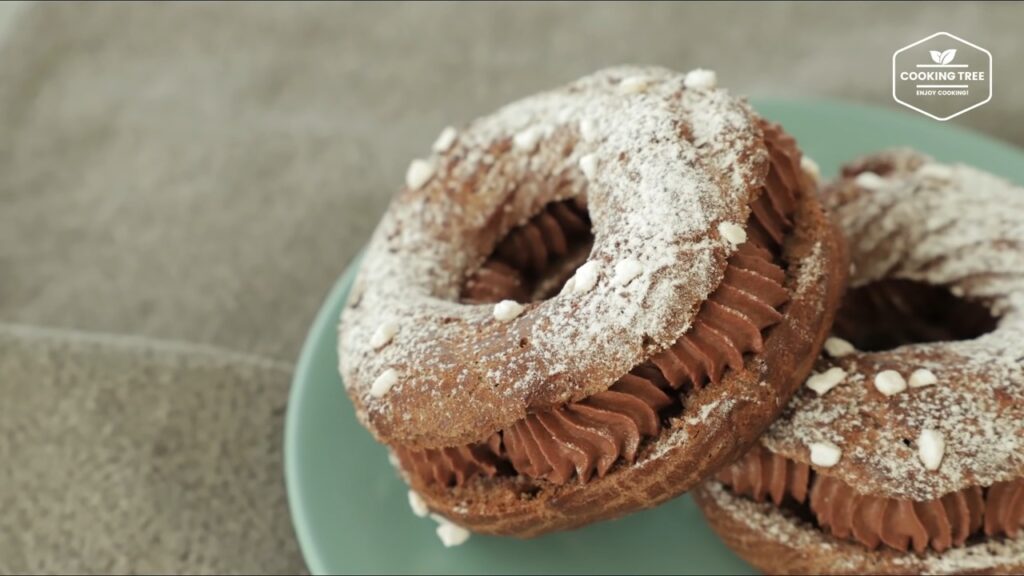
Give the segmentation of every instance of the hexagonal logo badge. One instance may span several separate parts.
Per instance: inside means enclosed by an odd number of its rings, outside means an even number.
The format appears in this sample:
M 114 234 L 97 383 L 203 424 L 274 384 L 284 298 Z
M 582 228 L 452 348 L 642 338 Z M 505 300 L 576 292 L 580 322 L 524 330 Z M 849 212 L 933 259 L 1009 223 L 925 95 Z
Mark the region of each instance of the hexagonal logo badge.
M 897 50 L 893 55 L 893 98 L 899 103 L 939 121 L 945 121 L 985 104 L 992 98 L 992 55 L 987 49 L 945 32 L 939 32 Z

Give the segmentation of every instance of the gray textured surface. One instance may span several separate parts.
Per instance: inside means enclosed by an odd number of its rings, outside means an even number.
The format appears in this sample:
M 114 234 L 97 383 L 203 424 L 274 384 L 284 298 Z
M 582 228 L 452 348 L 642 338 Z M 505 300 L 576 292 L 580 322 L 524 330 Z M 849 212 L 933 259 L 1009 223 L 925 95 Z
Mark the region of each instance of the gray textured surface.
M 51 572 L 293 572 L 303 568 L 289 521 L 283 486 L 280 436 L 291 365 L 201 347 L 0 324 L 0 485 L 0 573 Z
M 273 359 L 271 364 L 162 342 L 133 344 L 76 334 L 0 329 L 0 503 L 0 572 L 27 570 L 291 571 L 301 568 L 283 503 L 278 442 L 288 367 L 296 352 L 322 296 L 371 229 L 411 158 L 423 152 L 443 125 L 464 122 L 511 99 L 611 64 L 629 62 L 716 68 L 723 82 L 741 93 L 837 97 L 889 105 L 891 51 L 941 29 L 982 44 L 995 55 L 994 101 L 953 121 L 1024 144 L 1020 27 L 1024 4 L 746 5 L 611 4 L 485 5 L 224 5 L 31 5 L 10 17 L 0 41 L 0 321 L 195 343 Z

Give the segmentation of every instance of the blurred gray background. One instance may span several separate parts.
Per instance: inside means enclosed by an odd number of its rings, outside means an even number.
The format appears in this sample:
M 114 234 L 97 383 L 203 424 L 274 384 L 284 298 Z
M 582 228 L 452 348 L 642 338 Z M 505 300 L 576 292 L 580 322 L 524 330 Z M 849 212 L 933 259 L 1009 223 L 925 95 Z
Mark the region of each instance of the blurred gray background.
M 0 573 L 48 571 L 294 572 L 304 570 L 286 508 L 281 468 L 281 427 L 293 361 L 324 294 L 369 233 L 411 158 L 422 153 L 445 124 L 460 124 L 516 98 L 615 63 L 654 63 L 680 69 L 716 68 L 721 83 L 743 94 L 838 98 L 896 108 L 890 97 L 891 52 L 936 31 L 950 31 L 992 51 L 996 94 L 990 103 L 951 121 L 1023 145 L 1022 4 L 951 3 L 563 4 L 97 4 L 25 4 L 0 6 L 0 511 Z

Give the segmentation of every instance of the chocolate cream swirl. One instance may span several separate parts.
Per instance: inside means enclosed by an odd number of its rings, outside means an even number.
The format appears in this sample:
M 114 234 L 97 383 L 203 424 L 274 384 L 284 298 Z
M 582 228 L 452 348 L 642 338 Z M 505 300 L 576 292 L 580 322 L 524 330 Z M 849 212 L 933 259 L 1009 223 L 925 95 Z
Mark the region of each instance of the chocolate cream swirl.
M 854 541 L 872 550 L 882 547 L 922 554 L 929 549 L 939 552 L 964 545 L 968 538 L 980 534 L 990 537 L 1003 535 L 1015 537 L 1024 525 L 1024 479 L 1001 482 L 988 487 L 972 486 L 934 500 L 919 502 L 859 493 L 851 486 L 833 477 L 814 473 L 809 466 L 773 453 L 757 444 L 741 459 L 719 472 L 717 479 L 736 493 L 759 502 L 769 500 L 777 506 L 792 504 L 808 510 L 819 528 L 840 539 Z
M 743 369 L 745 354 L 763 351 L 765 330 L 782 319 L 781 308 L 790 298 L 784 286 L 786 276 L 778 256 L 792 223 L 797 191 L 803 184 L 799 153 L 794 140 L 775 125 L 764 122 L 762 126 L 771 162 L 763 191 L 751 204 L 751 214 L 746 227 L 748 239 L 729 259 L 721 284 L 702 305 L 691 328 L 674 345 L 632 369 L 609 388 L 580 401 L 535 412 L 482 442 L 466 446 L 421 450 L 394 448 L 405 469 L 431 484 L 460 485 L 474 477 L 516 474 L 561 485 L 577 477 L 582 482 L 605 475 L 618 461 L 634 462 L 643 441 L 661 433 L 665 416 L 680 412 L 687 391 L 719 383 L 729 370 Z M 572 255 L 589 252 L 590 233 L 585 204 L 577 199 L 550 204 L 538 215 L 508 235 L 481 269 L 467 281 L 463 296 L 465 302 L 480 303 L 548 297 L 558 289 L 580 262 Z

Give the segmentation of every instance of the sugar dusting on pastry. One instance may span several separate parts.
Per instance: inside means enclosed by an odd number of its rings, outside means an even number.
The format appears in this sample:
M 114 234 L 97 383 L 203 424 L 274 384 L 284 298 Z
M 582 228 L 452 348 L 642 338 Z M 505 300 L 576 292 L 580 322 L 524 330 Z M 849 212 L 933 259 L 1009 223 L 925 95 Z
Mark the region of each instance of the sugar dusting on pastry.
M 710 237 L 714 223 L 746 221 L 749 201 L 767 159 L 751 109 L 722 90 L 683 90 L 684 75 L 657 68 L 617 68 L 599 72 L 563 88 L 524 99 L 459 129 L 457 155 L 454 147 L 410 168 L 409 190 L 393 203 L 367 248 L 357 283 L 362 289 L 362 304 L 343 313 L 339 335 L 341 373 L 352 390 L 366 390 L 386 367 L 406 363 L 412 351 L 428 369 L 403 371 L 401 388 L 383 401 L 359 407 L 365 420 L 393 421 L 392 431 L 419 423 L 398 424 L 405 411 L 393 406 L 447 382 L 439 410 L 448 409 L 452 416 L 444 434 L 465 434 L 469 416 L 485 410 L 482 385 L 505 398 L 500 406 L 488 406 L 489 419 L 512 420 L 502 410 L 512 410 L 546 388 L 564 398 L 603 390 L 651 353 L 642 343 L 665 348 L 688 329 L 699 305 L 718 285 L 728 247 Z M 483 244 L 467 238 L 482 231 L 499 238 L 536 212 L 536 206 L 585 194 L 593 222 L 620 226 L 628 216 L 628 232 L 598 236 L 589 259 L 601 264 L 612 281 L 617 263 L 628 258 L 642 264 L 643 271 L 626 284 L 599 281 L 590 289 L 543 302 L 543 322 L 515 323 L 528 346 L 510 351 L 465 341 L 465 354 L 480 362 L 474 366 L 449 366 L 436 345 L 439 335 L 466 326 L 493 324 L 508 311 L 457 304 L 462 278 L 474 259 L 485 257 Z M 376 309 L 402 319 L 401 341 L 376 350 L 369 343 L 380 322 Z M 562 174 L 560 188 L 528 189 L 509 197 L 508 175 Z M 631 76 L 651 79 L 642 98 L 622 94 L 616 87 Z M 533 152 L 522 151 L 511 140 L 521 134 L 542 134 Z M 592 141 L 580 138 L 581 126 L 602 128 Z M 464 195 L 452 182 L 476 182 Z M 691 141 L 679 139 L 679 123 L 686 124 Z M 467 338 L 477 341 L 480 335 L 467 329 Z M 428 367 L 446 365 L 443 375 Z M 504 151 L 494 147 L 501 142 L 512 145 Z M 601 375 L 576 378 L 573 374 Z
M 796 459 L 805 444 L 818 440 L 824 429 L 848 451 L 858 455 L 856 476 L 846 477 L 848 466 L 838 471 L 840 478 L 861 490 L 901 500 L 928 501 L 974 486 L 986 486 L 1024 476 L 1024 372 L 1022 338 L 1024 331 L 1024 252 L 1007 247 L 1024 245 L 1024 234 L 1019 215 L 1024 212 L 1024 190 L 1006 180 L 963 165 L 940 165 L 915 151 L 899 150 L 877 154 L 851 166 L 850 170 L 870 170 L 838 181 L 824 197 L 850 244 L 853 287 L 888 278 L 908 278 L 949 289 L 964 298 L 985 301 L 1000 320 L 995 330 L 974 339 L 909 345 L 888 351 L 844 353 L 828 362 L 848 369 L 847 381 L 821 398 L 810 390 L 798 393 L 783 418 L 772 425 L 761 442 L 774 452 Z M 919 441 L 921 430 L 933 430 L 944 442 L 940 466 L 926 474 Z M 874 377 L 890 369 L 900 376 L 881 376 L 882 389 L 895 395 L 879 394 Z M 884 177 L 869 171 L 888 164 Z M 928 462 L 934 463 L 937 451 L 928 447 Z M 933 447 L 938 444 L 925 438 L 924 445 Z M 881 185 L 868 190 L 864 183 Z

